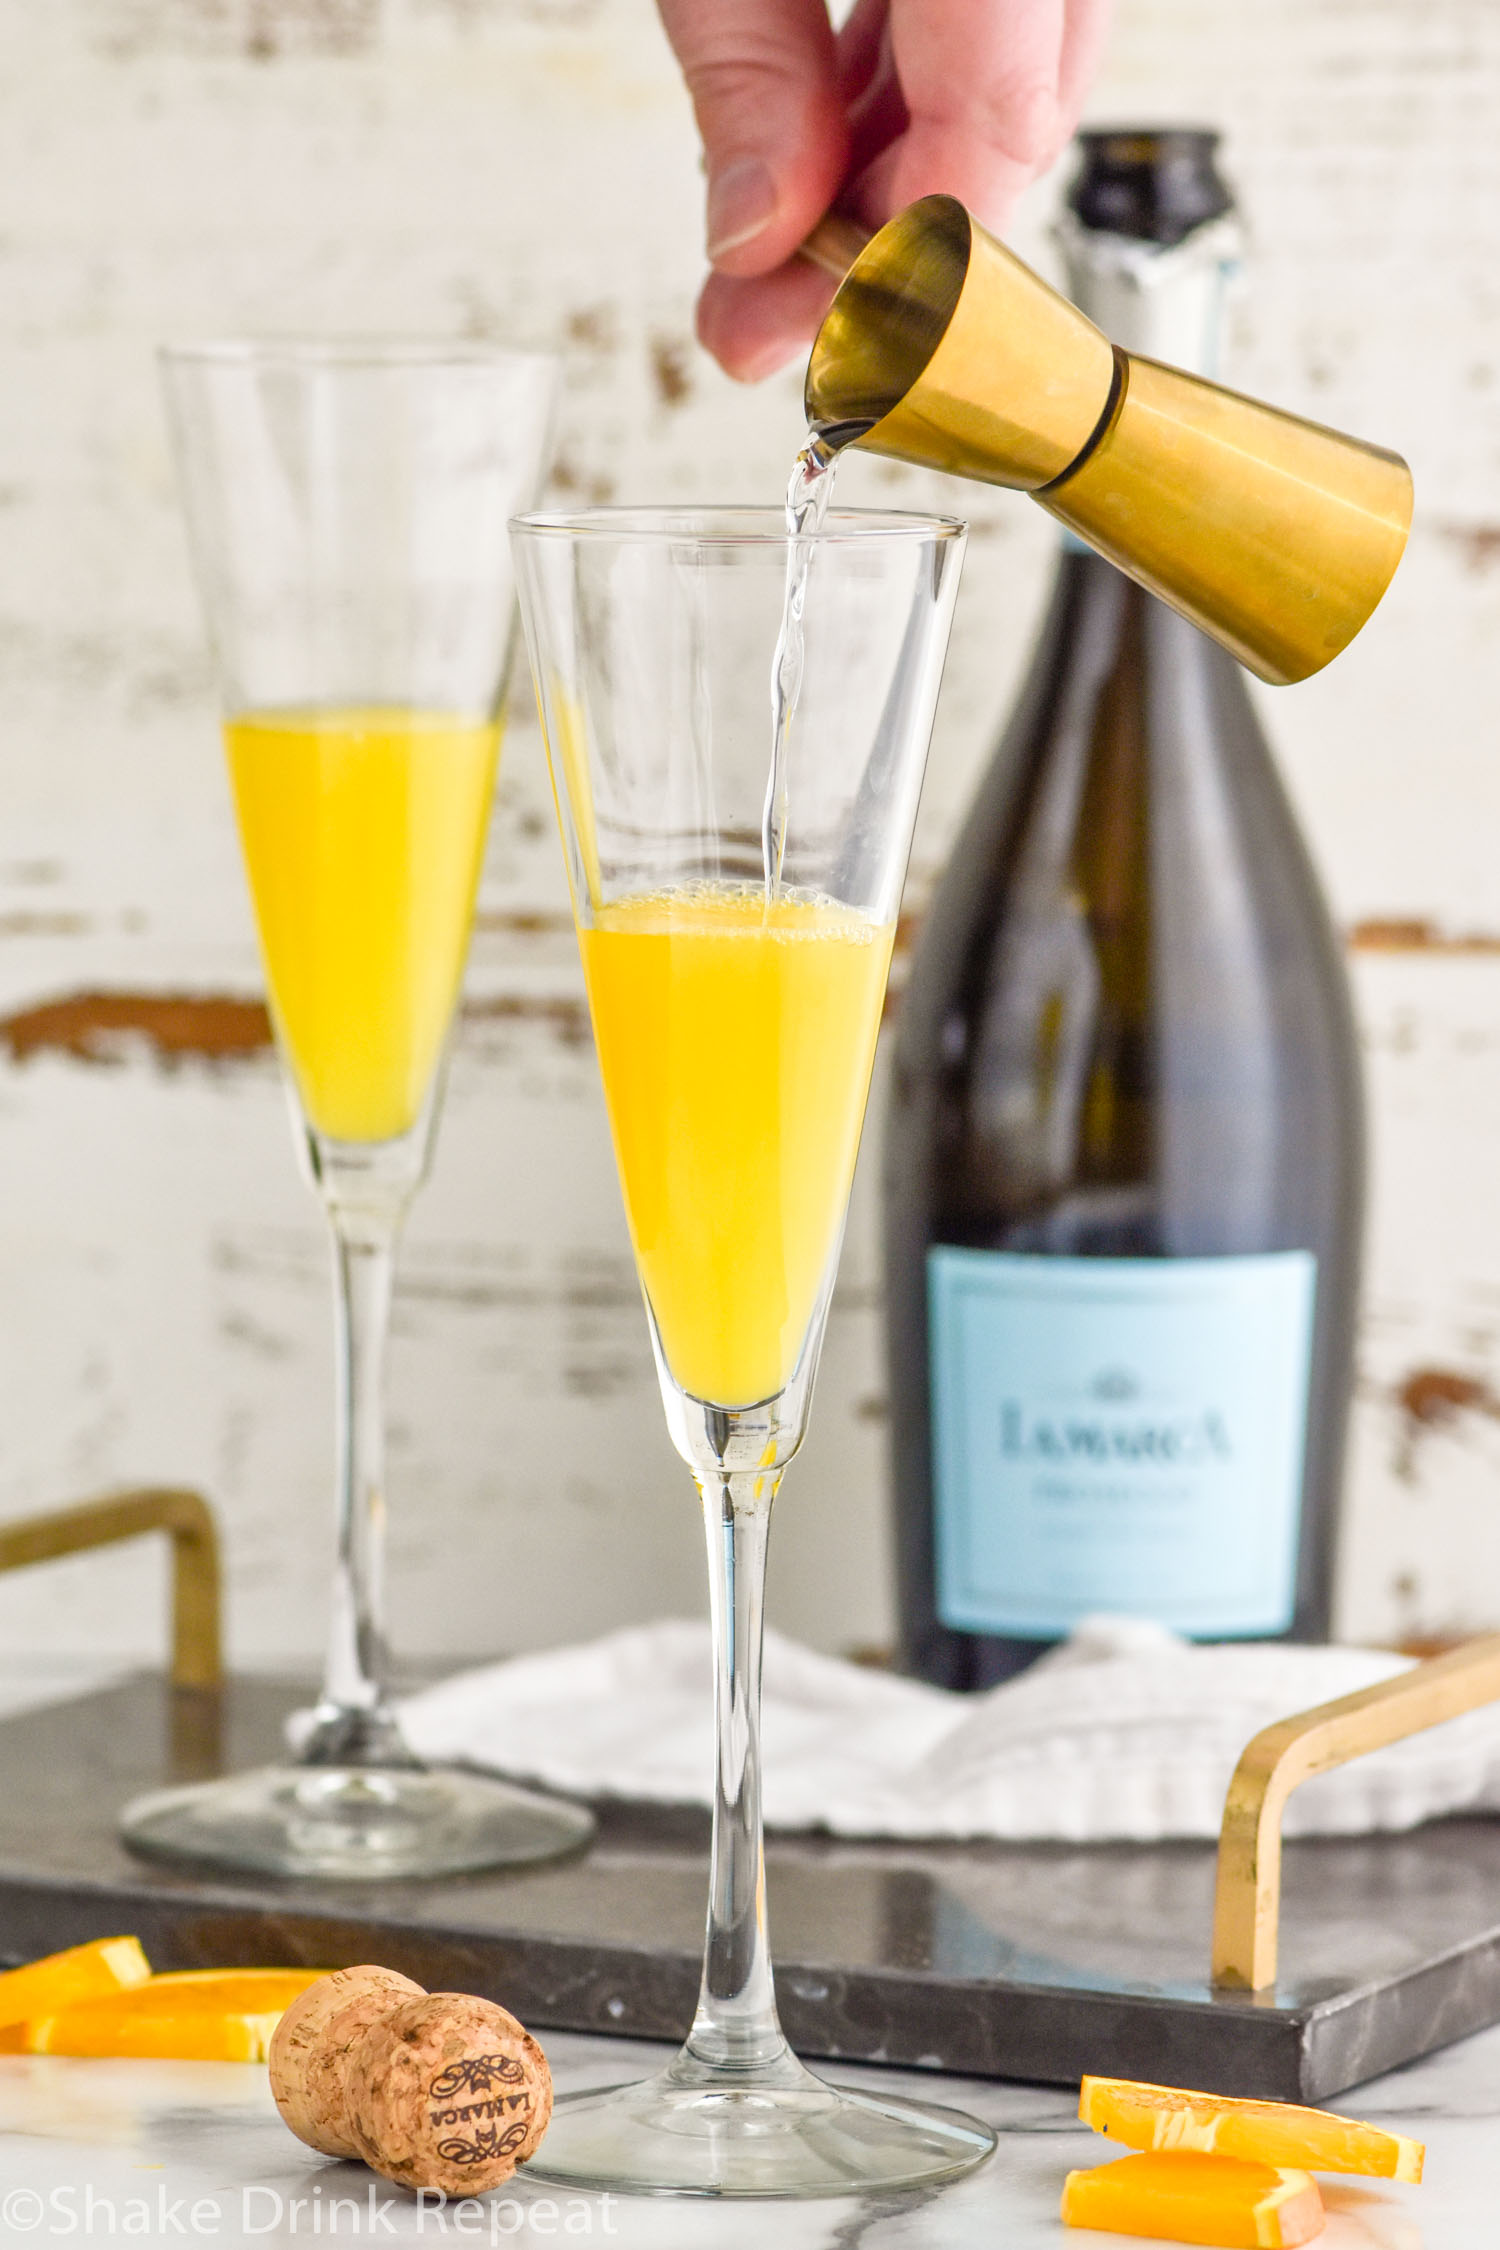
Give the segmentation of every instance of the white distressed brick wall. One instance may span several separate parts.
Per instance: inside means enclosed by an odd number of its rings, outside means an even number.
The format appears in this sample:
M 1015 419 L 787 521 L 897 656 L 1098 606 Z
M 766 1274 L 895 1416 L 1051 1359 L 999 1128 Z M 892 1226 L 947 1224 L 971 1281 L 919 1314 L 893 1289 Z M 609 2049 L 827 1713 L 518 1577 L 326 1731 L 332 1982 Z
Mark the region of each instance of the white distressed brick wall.
M 242 1034 L 259 981 L 151 362 L 162 336 L 221 329 L 376 328 L 558 340 L 571 354 L 558 495 L 773 499 L 798 432 L 796 376 L 742 393 L 691 346 L 700 192 L 688 112 L 646 0 L 0 0 L 0 1513 L 17 1514 L 130 1478 L 196 1481 L 214 1497 L 228 1541 L 232 1650 L 241 1661 L 305 1660 L 319 1645 L 327 1563 L 331 1354 L 322 1222 L 294 1170 L 276 1069 L 266 1054 L 164 1057 L 160 996 L 188 993 L 187 1047 Z M 1400 446 L 1414 461 L 1421 510 L 1409 558 L 1374 628 L 1330 673 L 1265 705 L 1352 949 L 1375 1103 L 1375 1199 L 1341 1609 L 1351 1633 L 1441 1633 L 1500 1621 L 1500 909 L 1494 870 L 1500 830 L 1500 284 L 1500 11 L 1488 0 L 1124 0 L 1093 116 L 1221 122 L 1255 239 L 1254 289 L 1238 313 L 1231 376 L 1283 403 Z M 700 1602 L 700 1554 L 691 1491 L 665 1440 L 600 1111 L 535 722 L 517 699 L 438 1164 L 405 1253 L 392 1374 L 393 1610 L 400 1646 L 425 1657 L 533 1645 Z M 890 1627 L 870 1161 L 863 1166 L 811 1437 L 779 1511 L 773 1614 L 820 1646 L 883 1641 Z M 1050 530 L 1025 501 L 862 462 L 849 493 L 961 507 L 976 526 L 914 870 L 913 898 L 929 883 L 1016 681 L 1047 578 Z M 0 1583 L 0 1649 L 148 1653 L 161 1644 L 160 1559 L 123 1553 Z M 1016 246 L 1045 260 L 1048 185 L 1017 219 Z

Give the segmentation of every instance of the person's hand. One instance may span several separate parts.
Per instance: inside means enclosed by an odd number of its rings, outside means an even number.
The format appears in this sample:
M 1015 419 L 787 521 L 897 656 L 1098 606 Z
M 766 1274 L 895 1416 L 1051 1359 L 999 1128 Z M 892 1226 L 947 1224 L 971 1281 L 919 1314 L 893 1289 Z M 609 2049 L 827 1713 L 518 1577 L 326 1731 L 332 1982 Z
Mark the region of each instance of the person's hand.
M 658 0 L 662 18 L 688 84 L 705 150 L 709 276 L 698 305 L 698 337 L 732 375 L 753 381 L 784 363 L 809 341 L 833 293 L 830 278 L 792 254 L 834 201 L 873 228 L 920 195 L 943 190 L 959 197 L 990 228 L 1002 227 L 1019 192 L 1055 160 L 1073 129 L 1102 37 L 1108 0 L 860 0 L 840 33 L 833 33 L 822 0 Z

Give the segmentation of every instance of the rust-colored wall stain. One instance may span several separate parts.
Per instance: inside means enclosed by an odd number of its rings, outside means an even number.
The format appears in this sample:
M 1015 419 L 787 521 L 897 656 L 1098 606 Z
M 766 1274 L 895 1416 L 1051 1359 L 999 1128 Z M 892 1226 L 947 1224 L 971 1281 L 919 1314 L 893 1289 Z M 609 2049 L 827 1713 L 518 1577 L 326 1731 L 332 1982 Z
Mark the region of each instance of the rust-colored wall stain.
M 1411 1372 L 1397 1390 L 1397 1402 L 1408 1417 L 1417 1424 L 1432 1426 L 1451 1423 L 1464 1410 L 1478 1410 L 1490 1413 L 1500 1412 L 1500 1404 L 1486 1380 L 1454 1370 L 1424 1366 Z
M 47 912 L 28 910 L 15 910 L 0 913 L 0 938 L 33 939 L 87 934 L 91 927 L 90 918 L 80 913 L 67 911 Z
M 1500 1419 L 1500 1398 L 1486 1379 L 1459 1370 L 1426 1366 L 1413 1369 L 1395 1390 L 1394 1399 L 1402 1417 L 1394 1466 L 1397 1474 L 1407 1482 L 1413 1478 L 1417 1443 L 1426 1432 L 1455 1426 L 1464 1414 L 1474 1413 Z
M 549 476 L 549 491 L 562 494 L 567 499 L 580 496 L 590 506 L 606 506 L 615 494 L 615 482 L 608 474 L 584 469 L 567 452 L 560 452 L 554 457 Z
M 271 1029 L 264 1001 L 222 994 L 150 993 L 83 991 L 16 1012 L 0 1020 L 0 1042 L 12 1061 L 24 1062 L 41 1053 L 61 1053 L 91 1064 L 115 1064 L 125 1060 L 131 1043 L 144 1042 L 159 1061 L 169 1065 L 190 1058 L 221 1062 L 240 1060 L 265 1050 L 271 1043 Z
M 242 43 L 245 56 L 252 61 L 272 61 L 288 51 L 343 59 L 369 53 L 377 43 L 380 25 L 379 0 L 248 0 L 243 23 Z
M 241 995 L 84 991 L 0 1017 L 0 1048 L 16 1063 L 43 1052 L 60 1053 L 91 1064 L 122 1062 L 132 1042 L 143 1042 L 159 1062 L 170 1065 L 189 1058 L 224 1064 L 255 1056 L 271 1046 L 271 1030 L 264 1002 Z M 1390 918 L 1362 921 L 1347 933 L 1351 950 L 1373 952 L 1416 952 L 1500 956 L 1500 936 L 1477 932 L 1448 937 L 1430 922 Z M 536 1023 L 549 1029 L 565 1047 L 587 1047 L 592 1035 L 583 999 L 501 995 L 466 1003 L 461 1020 L 476 1023 Z M 476 929 L 490 935 L 565 937 L 573 927 L 569 914 L 545 910 L 487 910 L 476 915 Z M 920 926 L 920 915 L 901 915 L 894 948 L 895 976 L 885 998 L 885 1020 L 898 1013 L 904 969 Z M 1416 1423 L 1434 1418 L 1407 1405 L 1408 1414 Z
M 0 1048 L 14 1063 L 24 1063 L 43 1053 L 60 1054 L 91 1065 L 114 1065 L 127 1060 L 133 1046 L 144 1044 L 156 1061 L 169 1067 L 189 1059 L 221 1064 L 245 1061 L 263 1053 L 273 1044 L 270 1022 L 264 1001 L 238 995 L 85 991 L 42 1003 L 0 1019 Z M 581 999 L 502 995 L 465 1004 L 461 1022 L 539 1024 L 568 1048 L 586 1047 L 592 1040 L 587 1008 Z
M 568 342 L 583 350 L 603 355 L 613 350 L 618 342 L 618 323 L 614 307 L 608 303 L 597 303 L 576 308 L 568 315 L 565 331 Z
M 1352 951 L 1395 953 L 1428 953 L 1450 955 L 1500 955 L 1500 933 L 1481 932 L 1445 933 L 1433 921 L 1415 918 L 1376 917 L 1353 924 L 1347 934 L 1347 944 Z
M 150 54 L 221 55 L 258 63 L 273 62 L 285 54 L 348 58 L 370 55 L 378 45 L 381 28 L 381 0 L 92 0 L 94 44 L 106 56 L 127 60 Z
M 663 406 L 670 409 L 682 403 L 689 395 L 692 387 L 688 367 L 687 347 L 678 339 L 657 333 L 651 340 L 650 349 L 652 375 L 658 399 Z
M 466 1003 L 462 1011 L 461 1022 L 475 1024 L 508 1022 L 541 1024 L 551 1031 L 564 1046 L 576 1048 L 591 1045 L 592 1033 L 587 1006 L 582 998 L 499 995 Z
M 1472 572 L 1479 573 L 1500 562 L 1500 524 L 1446 524 L 1438 527 L 1442 538 L 1458 548 L 1466 568 Z
M 539 936 L 573 936 L 574 926 L 572 915 L 566 911 L 530 910 L 478 909 L 474 916 L 473 927 L 476 932 L 530 937 Z

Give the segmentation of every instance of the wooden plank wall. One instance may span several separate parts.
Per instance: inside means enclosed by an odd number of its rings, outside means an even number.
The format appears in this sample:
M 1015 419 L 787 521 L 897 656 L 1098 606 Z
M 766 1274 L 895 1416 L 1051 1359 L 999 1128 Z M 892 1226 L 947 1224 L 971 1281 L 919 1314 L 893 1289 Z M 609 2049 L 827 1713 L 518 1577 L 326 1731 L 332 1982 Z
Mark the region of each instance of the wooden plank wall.
M 690 341 L 700 198 L 690 120 L 647 0 L 0 0 L 0 1512 L 14 1514 L 130 1478 L 194 1480 L 218 1503 L 229 1543 L 232 1648 L 242 1662 L 304 1660 L 318 1645 L 328 1549 L 330 1351 L 322 1226 L 295 1172 L 264 1015 L 151 359 L 160 338 L 210 330 L 363 327 L 560 341 L 570 356 L 557 496 L 774 499 L 798 431 L 796 374 L 745 394 L 710 369 Z M 1500 902 L 1496 894 L 1500 672 L 1500 14 L 1488 0 L 1123 0 L 1094 117 L 1219 121 L 1253 229 L 1253 289 L 1237 306 L 1231 374 L 1285 404 L 1403 447 L 1416 467 L 1421 510 L 1410 556 L 1376 628 L 1324 679 L 1265 704 L 1350 944 L 1375 1102 L 1375 1194 L 1341 1613 L 1353 1634 L 1442 1633 L 1500 1621 Z M 405 1253 L 392 1382 L 392 1537 L 397 1639 L 421 1657 L 533 1645 L 700 1603 L 695 1511 L 663 1432 L 601 1117 L 537 733 L 520 694 L 507 751 L 439 1160 Z M 782 1627 L 833 1648 L 890 1636 L 870 1136 L 809 1444 L 782 1504 L 772 1610 Z M 1029 505 L 870 462 L 849 478 L 850 496 L 964 508 L 976 528 L 908 902 L 918 910 L 1013 687 L 1046 585 L 1051 534 Z M 16 1650 L 143 1653 L 160 1638 L 159 1563 L 122 1554 L 0 1587 L 0 1641 Z M 1013 239 L 1045 262 L 1052 183 L 1022 209 Z

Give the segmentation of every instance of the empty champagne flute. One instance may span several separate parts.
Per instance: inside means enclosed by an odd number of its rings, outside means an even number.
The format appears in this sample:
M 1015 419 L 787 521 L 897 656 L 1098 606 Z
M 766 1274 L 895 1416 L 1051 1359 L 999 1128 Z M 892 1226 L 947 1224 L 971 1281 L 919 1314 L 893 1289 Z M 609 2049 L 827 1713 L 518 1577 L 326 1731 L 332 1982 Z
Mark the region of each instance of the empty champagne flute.
M 935 2181 L 968 2169 L 994 2146 L 988 2129 L 949 2110 L 826 2085 L 792 2056 L 777 2020 L 765 1914 L 758 1731 L 762 1593 L 770 1505 L 805 1429 L 872 1068 L 898 906 L 962 555 L 964 529 L 952 521 L 844 512 L 792 543 L 780 511 L 661 509 L 525 515 L 513 527 L 522 613 L 555 786 L 606 1105 L 669 1429 L 701 1489 L 714 1640 L 716 1773 L 707 1936 L 698 2010 L 685 2048 L 655 2079 L 560 2100 L 531 2173 L 571 2187 L 726 2196 L 813 2196 Z M 791 560 L 803 605 L 800 692 L 778 731 L 783 759 L 771 791 L 772 672 Z
M 331 1224 L 336 1279 L 338 1400 L 337 1559 L 324 1690 L 294 1762 L 138 1799 L 123 1815 L 126 1841 L 149 1854 L 285 1875 L 360 1878 L 426 1876 L 549 1856 L 582 1843 L 593 1826 L 586 1812 L 472 1772 L 427 1770 L 406 1747 L 388 1698 L 382 1593 L 384 1356 L 396 1237 L 431 1157 L 447 1043 L 465 962 L 499 749 L 514 607 L 507 517 L 534 495 L 545 463 L 557 371 L 551 358 L 473 345 L 233 340 L 168 350 L 165 383 L 193 552 L 217 661 L 230 775 L 278 1044 L 301 1148 Z

